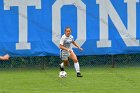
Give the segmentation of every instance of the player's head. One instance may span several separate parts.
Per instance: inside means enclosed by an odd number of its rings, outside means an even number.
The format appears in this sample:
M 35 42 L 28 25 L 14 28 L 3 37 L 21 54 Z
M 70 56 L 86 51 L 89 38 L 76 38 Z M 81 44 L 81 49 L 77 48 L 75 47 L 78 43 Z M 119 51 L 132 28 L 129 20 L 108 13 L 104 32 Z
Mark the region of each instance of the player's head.
M 66 27 L 65 30 L 65 34 L 66 36 L 70 36 L 71 32 L 71 28 L 70 27 Z

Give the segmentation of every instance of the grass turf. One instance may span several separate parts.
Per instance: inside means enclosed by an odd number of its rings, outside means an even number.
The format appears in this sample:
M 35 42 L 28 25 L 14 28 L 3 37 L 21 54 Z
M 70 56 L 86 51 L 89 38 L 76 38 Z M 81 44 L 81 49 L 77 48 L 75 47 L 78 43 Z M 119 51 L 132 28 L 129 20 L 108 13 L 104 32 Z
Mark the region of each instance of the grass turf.
M 99 67 L 82 68 L 81 66 L 83 76 L 85 77 L 81 78 L 77 78 L 75 73 L 74 68 L 66 69 L 67 74 L 68 72 L 68 77 L 66 78 L 60 78 L 58 77 L 59 69 L 53 68 L 54 69 L 38 70 L 18 69 L 12 70 L 1 70 L 0 73 L 0 93 L 140 93 L 140 69 L 139 67 L 123 68 L 107 68 L 103 67 L 97 68 Z

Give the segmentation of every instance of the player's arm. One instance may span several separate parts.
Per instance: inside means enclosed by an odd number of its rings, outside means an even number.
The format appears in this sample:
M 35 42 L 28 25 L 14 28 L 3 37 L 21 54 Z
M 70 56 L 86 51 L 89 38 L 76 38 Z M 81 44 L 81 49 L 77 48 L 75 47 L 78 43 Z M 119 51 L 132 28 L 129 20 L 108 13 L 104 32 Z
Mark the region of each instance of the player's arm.
M 67 48 L 66 48 L 62 45 L 60 43 L 60 47 L 59 45 L 60 49 L 65 50 L 71 52 L 71 50 Z
M 79 46 L 74 40 L 72 43 L 74 45 L 75 45 L 78 49 L 82 51 L 83 49 L 80 47 Z
M 65 47 L 64 48 L 63 42 L 64 44 L 64 39 L 66 38 L 62 38 L 61 37 L 60 42 L 59 48 L 63 50 L 69 51 L 71 54 L 71 50 Z
M 68 51 L 68 49 L 64 47 L 64 46 L 60 44 L 59 48 L 60 46 L 60 49 Z
M 0 56 L 0 60 L 3 60 L 4 59 L 3 56 Z

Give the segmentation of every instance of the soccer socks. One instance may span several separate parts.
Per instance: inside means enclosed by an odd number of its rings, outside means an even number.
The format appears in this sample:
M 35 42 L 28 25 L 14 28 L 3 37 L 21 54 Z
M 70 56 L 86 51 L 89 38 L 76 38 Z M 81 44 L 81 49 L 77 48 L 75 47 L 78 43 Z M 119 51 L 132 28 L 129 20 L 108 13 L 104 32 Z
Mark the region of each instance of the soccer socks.
M 63 61 L 60 65 L 60 70 L 63 71 L 64 71 L 64 63 Z
M 75 65 L 74 66 L 77 73 L 77 77 L 83 77 L 80 72 L 80 67 L 78 62 L 77 62 L 73 64 Z
M 80 72 L 79 62 L 75 62 L 77 63 L 74 63 L 74 66 L 77 73 L 81 73 Z

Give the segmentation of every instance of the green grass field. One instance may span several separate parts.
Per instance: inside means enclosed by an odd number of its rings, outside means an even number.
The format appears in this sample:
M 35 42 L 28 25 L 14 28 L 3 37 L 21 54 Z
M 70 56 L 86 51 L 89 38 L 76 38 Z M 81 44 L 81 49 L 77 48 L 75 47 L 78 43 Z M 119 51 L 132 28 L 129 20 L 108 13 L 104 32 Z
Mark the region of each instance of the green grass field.
M 138 67 L 122 68 L 124 67 L 118 68 L 112 68 L 98 67 L 86 68 L 81 67 L 81 70 L 84 77 L 82 78 L 78 78 L 76 77 L 74 68 L 67 68 L 66 71 L 68 73 L 68 77 L 66 78 L 59 78 L 58 75 L 59 69 L 55 68 L 43 70 L 39 70 L 21 69 L 14 69 L 9 70 L 5 69 L 0 71 L 0 93 L 140 93 L 140 68 Z

